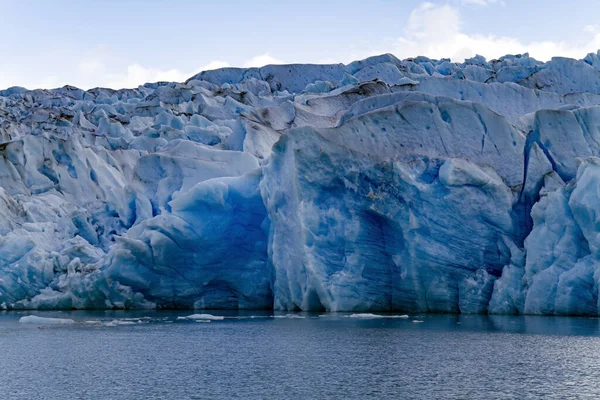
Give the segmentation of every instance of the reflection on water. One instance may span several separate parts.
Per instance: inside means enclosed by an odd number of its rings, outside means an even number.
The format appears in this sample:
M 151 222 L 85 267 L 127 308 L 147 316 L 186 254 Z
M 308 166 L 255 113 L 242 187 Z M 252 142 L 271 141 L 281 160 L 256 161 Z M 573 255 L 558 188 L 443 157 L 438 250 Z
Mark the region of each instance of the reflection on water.
M 0 340 L 2 344 L 0 392 L 7 399 L 57 399 L 68 398 L 91 399 L 149 399 L 314 398 L 503 399 L 507 398 L 528 399 L 600 398 L 600 369 L 596 360 L 600 350 L 600 324 L 597 318 L 540 317 L 526 316 L 331 314 L 248 312 L 207 312 L 102 311 L 98 312 L 0 312 Z M 54 326 L 47 321 L 42 325 L 18 323 L 26 315 L 74 320 L 74 324 Z
M 74 319 L 78 326 L 97 323 L 134 321 L 146 324 L 151 323 L 157 324 L 190 321 L 195 321 L 194 315 L 207 315 L 207 320 L 220 320 L 221 315 L 227 321 L 269 319 L 311 319 L 326 320 L 331 322 L 351 324 L 357 326 L 399 329 L 412 329 L 445 331 L 501 333 L 554 335 L 600 336 L 600 319 L 595 317 L 559 317 L 451 314 L 415 314 L 411 315 L 378 313 L 300 313 L 257 311 L 204 311 L 200 313 L 188 311 L 159 311 L 135 310 L 131 311 L 54 311 L 50 312 L 40 311 L 0 311 L 0 328 L 25 328 L 15 325 L 22 316 L 35 315 L 48 318 Z M 428 322 L 418 327 L 405 322 Z M 210 316 L 220 316 L 214 319 Z

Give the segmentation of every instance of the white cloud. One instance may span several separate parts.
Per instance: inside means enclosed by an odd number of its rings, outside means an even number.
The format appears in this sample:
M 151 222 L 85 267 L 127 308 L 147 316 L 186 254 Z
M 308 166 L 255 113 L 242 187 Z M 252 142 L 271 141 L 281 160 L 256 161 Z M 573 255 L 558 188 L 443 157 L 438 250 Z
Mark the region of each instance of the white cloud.
M 576 58 L 581 58 L 590 52 L 594 52 L 600 48 L 600 30 L 593 26 L 584 27 L 584 32 L 588 34 L 584 43 L 577 45 L 568 42 L 540 41 L 525 42 L 514 37 L 479 34 L 467 34 L 462 31 L 462 22 L 459 9 L 450 5 L 436 5 L 428 2 L 422 4 L 410 14 L 404 35 L 386 48 L 382 48 L 377 51 L 370 51 L 368 55 L 386 52 L 391 52 L 401 58 L 423 55 L 433 58 L 450 58 L 456 62 L 479 54 L 489 58 L 496 58 L 506 54 L 513 54 L 529 52 L 531 56 L 543 61 L 547 61 L 554 56 L 562 56 Z M 480 2 L 485 0 L 465 0 L 472 2 Z
M 114 88 L 134 88 L 142 84 L 149 82 L 165 81 L 172 82 L 182 82 L 201 71 L 221 68 L 231 66 L 226 62 L 215 60 L 193 71 L 186 72 L 176 69 L 164 70 L 145 67 L 139 64 L 128 65 L 126 73 L 116 74 L 106 74 L 99 77 L 102 82 L 102 86 Z
M 321 53 L 312 59 L 293 60 L 300 62 L 316 62 L 327 63 L 348 62 L 374 55 L 390 52 L 401 58 L 423 55 L 433 58 L 448 58 L 458 61 L 480 54 L 489 59 L 497 58 L 503 55 L 529 52 L 531 56 L 546 62 L 553 56 L 581 58 L 590 52 L 596 52 L 600 47 L 600 25 L 583 26 L 577 42 L 559 41 L 527 41 L 516 37 L 464 32 L 461 14 L 462 5 L 480 6 L 504 4 L 503 0 L 453 0 L 444 4 L 425 2 L 411 12 L 398 38 L 381 38 L 377 43 L 367 42 L 350 43 L 349 48 L 342 54 L 329 53 L 325 59 Z M 99 47 L 87 53 L 49 62 L 42 68 L 20 68 L 16 65 L 6 64 L 0 66 L 0 88 L 17 85 L 33 88 L 49 88 L 69 84 L 86 89 L 98 86 L 118 88 L 127 87 L 136 87 L 147 82 L 164 81 L 183 81 L 201 71 L 231 66 L 230 61 L 214 60 L 192 69 L 165 69 L 132 60 L 128 61 L 104 47 Z M 268 52 L 263 52 L 237 65 L 248 67 L 285 63 Z
M 164 70 L 149 68 L 143 66 L 139 64 L 132 64 L 127 67 L 127 71 L 123 74 L 111 75 L 109 74 L 102 77 L 103 80 L 108 79 L 105 84 L 109 87 L 114 88 L 134 88 L 146 82 L 167 81 L 174 81 L 178 82 L 183 81 L 194 74 L 188 74 L 176 69 Z
M 418 43 L 420 42 L 424 43 L 437 41 L 443 38 L 453 37 L 459 33 L 461 22 L 458 10 L 449 5 L 437 6 L 431 3 L 427 2 L 411 12 L 405 31 L 406 33 L 405 41 Z
M 170 69 L 162 69 L 136 63 L 127 64 L 122 62 L 120 57 L 112 52 L 109 48 L 101 46 L 85 54 L 78 60 L 69 60 L 60 65 L 54 65 L 56 70 L 47 70 L 46 75 L 32 76 L 23 71 L 7 66 L 0 69 L 0 90 L 12 86 L 24 86 L 31 89 L 40 88 L 54 88 L 68 84 L 84 89 L 96 87 L 123 88 L 134 88 L 145 83 L 161 81 L 182 82 L 202 71 L 210 70 L 232 66 L 229 62 L 221 60 L 213 60 L 192 70 Z M 269 65 L 284 62 L 266 53 L 251 58 L 243 63 L 244 67 Z
M 29 88 L 52 88 L 64 85 L 58 77 L 53 75 L 26 77 L 23 73 L 15 68 L 11 68 L 10 66 L 3 66 L 0 69 L 0 90 L 15 86 L 21 86 Z
M 283 64 L 284 62 L 276 58 L 272 57 L 269 53 L 267 53 L 253 57 L 245 62 L 242 66 L 247 68 L 251 67 L 260 67 L 271 64 Z
M 79 66 L 80 75 L 84 78 L 78 87 L 87 88 L 98 86 L 103 86 L 113 88 L 134 88 L 142 84 L 149 82 L 165 81 L 174 82 L 182 82 L 202 71 L 217 69 L 232 66 L 229 62 L 218 60 L 214 60 L 191 71 L 184 71 L 177 69 L 162 70 L 137 64 L 127 65 L 126 70 L 110 73 L 108 71 L 107 62 L 87 59 L 82 61 Z M 248 67 L 261 66 L 269 64 L 280 64 L 284 62 L 271 56 L 268 52 L 251 58 L 243 63 L 243 67 Z
M 498 3 L 504 6 L 506 2 L 499 0 L 462 0 L 462 4 L 469 5 L 487 6 L 488 5 Z
M 199 68 L 197 72 L 211 70 L 223 68 L 232 66 L 228 63 L 228 62 L 216 60 L 212 60 L 214 61 L 211 61 L 207 64 Z
M 214 60 L 193 70 L 185 71 L 178 69 L 162 69 L 145 66 L 138 63 L 128 64 L 119 63 L 120 58 L 105 47 L 101 46 L 89 52 L 79 61 L 77 71 L 70 78 L 69 84 L 86 89 L 93 87 L 128 88 L 134 88 L 144 83 L 162 81 L 182 82 L 201 71 L 231 66 L 226 61 Z
M 72 78 L 72 84 L 85 89 L 100 86 L 114 88 L 134 88 L 144 83 L 162 81 L 181 82 L 202 71 L 217 69 L 232 66 L 228 61 L 214 60 L 193 70 L 185 71 L 177 69 L 164 70 L 145 66 L 138 63 L 128 65 L 116 70 L 111 63 L 116 58 L 106 49 L 98 49 L 95 53 L 81 60 L 79 64 L 78 74 Z M 280 64 L 284 62 L 266 53 L 252 57 L 243 63 L 243 67 L 257 67 L 269 64 Z

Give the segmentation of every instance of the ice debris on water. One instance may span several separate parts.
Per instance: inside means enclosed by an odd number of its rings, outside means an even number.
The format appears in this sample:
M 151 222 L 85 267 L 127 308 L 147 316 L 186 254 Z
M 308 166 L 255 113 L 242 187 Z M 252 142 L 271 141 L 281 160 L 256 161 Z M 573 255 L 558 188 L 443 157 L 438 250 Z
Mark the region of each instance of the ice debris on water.
M 215 320 L 224 320 L 224 316 L 217 316 L 210 314 L 192 314 L 194 315 L 185 316 L 181 316 L 176 319 L 181 320 L 208 320 L 206 321 Z
M 23 324 L 40 325 L 38 326 L 49 325 L 68 325 L 76 323 L 71 319 L 53 318 L 30 315 L 31 316 L 24 316 L 19 319 L 19 323 Z
M 357 313 L 349 315 L 349 318 L 367 319 L 380 318 L 392 318 L 407 319 L 410 317 L 407 315 L 384 315 L 369 313 Z

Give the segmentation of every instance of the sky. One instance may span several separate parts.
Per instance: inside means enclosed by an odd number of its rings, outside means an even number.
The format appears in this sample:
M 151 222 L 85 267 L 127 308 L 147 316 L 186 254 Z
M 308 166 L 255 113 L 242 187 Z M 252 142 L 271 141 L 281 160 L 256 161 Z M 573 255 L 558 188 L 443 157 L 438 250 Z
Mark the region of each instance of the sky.
M 479 54 L 489 59 L 526 52 L 543 62 L 554 56 L 581 58 L 600 49 L 600 0 L 447 0 L 443 1 L 395 0 L 298 0 L 292 1 L 238 0 L 0 0 L 0 87 L 54 88 L 68 84 L 86 89 L 99 86 L 116 88 L 135 87 L 146 82 L 185 80 L 199 71 L 227 66 L 260 66 L 271 63 L 346 63 L 376 54 L 391 53 L 402 59 L 422 55 L 434 58 L 450 58 L 455 62 Z

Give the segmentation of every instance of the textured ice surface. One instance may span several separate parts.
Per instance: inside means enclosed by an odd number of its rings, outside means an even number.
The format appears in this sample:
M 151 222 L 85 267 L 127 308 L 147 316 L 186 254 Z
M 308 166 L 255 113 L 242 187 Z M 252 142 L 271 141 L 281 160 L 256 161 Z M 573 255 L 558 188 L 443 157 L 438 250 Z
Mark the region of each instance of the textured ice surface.
M 136 308 L 243 309 L 350 311 L 362 317 L 391 311 L 432 312 L 560 314 L 598 315 L 600 271 L 600 112 L 600 52 L 578 60 L 555 58 L 544 64 L 524 54 L 488 61 L 478 56 L 460 63 L 419 57 L 400 61 L 389 53 L 344 65 L 273 65 L 250 69 L 228 68 L 203 72 L 182 83 L 157 82 L 126 90 L 96 89 L 85 91 L 69 86 L 51 90 L 12 88 L 0 91 L 0 306 L 5 309 Z

